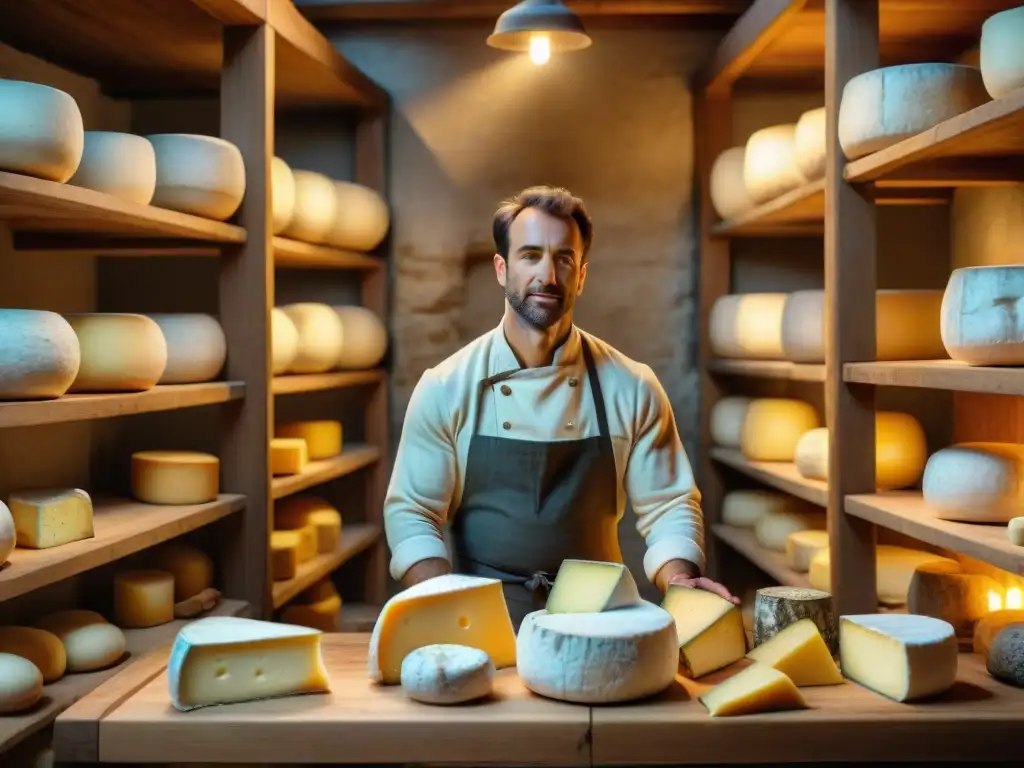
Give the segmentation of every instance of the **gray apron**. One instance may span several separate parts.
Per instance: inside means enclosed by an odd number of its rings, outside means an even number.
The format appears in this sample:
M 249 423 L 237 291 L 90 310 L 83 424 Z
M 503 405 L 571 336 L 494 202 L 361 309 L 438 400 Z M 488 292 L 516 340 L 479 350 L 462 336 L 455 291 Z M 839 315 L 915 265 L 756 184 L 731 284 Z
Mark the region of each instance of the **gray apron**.
M 456 572 L 501 579 L 515 631 L 527 613 L 545 607 L 547 595 L 561 562 L 567 558 L 622 562 L 617 529 L 617 484 L 616 465 L 601 388 L 590 347 L 581 334 L 582 349 L 599 427 L 599 435 L 576 440 L 543 442 L 480 435 L 475 423 L 467 460 L 463 494 L 452 525 Z M 514 375 L 520 368 L 481 381 L 481 393 Z M 513 386 L 501 385 L 499 396 L 515 396 Z M 567 379 L 567 386 L 576 386 L 577 379 Z

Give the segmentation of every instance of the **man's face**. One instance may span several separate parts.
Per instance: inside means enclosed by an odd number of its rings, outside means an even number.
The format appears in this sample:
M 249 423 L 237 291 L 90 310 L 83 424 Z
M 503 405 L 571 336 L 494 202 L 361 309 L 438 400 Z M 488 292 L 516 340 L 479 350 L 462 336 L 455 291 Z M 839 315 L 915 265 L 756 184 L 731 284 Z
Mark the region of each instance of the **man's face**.
M 503 287 L 510 306 L 529 324 L 540 330 L 547 330 L 572 310 L 577 296 L 582 292 L 586 274 L 586 265 L 582 263 L 582 239 L 575 221 L 561 219 L 534 208 L 527 208 L 520 213 L 511 225 L 509 233 L 509 253 L 507 261 L 497 254 L 494 260 L 498 281 Z

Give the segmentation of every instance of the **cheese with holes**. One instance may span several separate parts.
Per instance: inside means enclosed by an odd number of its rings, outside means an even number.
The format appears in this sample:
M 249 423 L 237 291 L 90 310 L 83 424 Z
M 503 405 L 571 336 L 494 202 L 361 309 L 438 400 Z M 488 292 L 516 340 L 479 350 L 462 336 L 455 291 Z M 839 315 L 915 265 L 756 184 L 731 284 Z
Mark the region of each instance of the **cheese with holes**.
M 952 359 L 974 366 L 1015 366 L 1024 364 L 1024 265 L 1000 266 L 962 267 L 951 272 L 942 303 L 940 328 L 942 340 L 947 352 Z
M 1011 543 L 1016 546 L 1024 546 L 1024 517 L 1014 517 L 1009 520 L 1007 528 L 1007 534 Z
M 186 711 L 202 707 L 309 693 L 325 693 L 330 691 L 330 684 L 321 653 L 321 631 L 309 628 L 236 617 L 206 617 L 187 624 L 179 631 L 171 651 L 167 674 L 171 702 L 176 709 Z
M 291 530 L 310 527 L 315 531 L 318 552 L 322 554 L 336 551 L 340 545 L 342 533 L 342 519 L 340 513 L 324 500 L 313 496 L 291 496 L 274 502 L 274 528 L 280 530 Z
M 382 242 L 387 233 L 390 221 L 387 203 L 382 196 L 368 186 L 351 182 L 335 181 L 335 209 L 332 226 L 326 237 L 326 242 L 334 247 L 362 252 L 372 252 Z
M 375 312 L 362 306 L 339 305 L 333 307 L 343 326 L 343 344 L 336 366 L 341 369 L 368 369 L 378 365 L 384 357 L 388 347 L 388 335 L 384 324 Z
M 920 565 L 941 562 L 957 562 L 929 552 L 891 545 L 876 545 L 876 587 L 879 604 L 889 606 L 897 606 L 906 604 L 911 580 L 915 571 Z M 813 556 L 807 576 L 813 588 L 828 592 L 831 591 L 830 578 L 830 551 L 824 548 Z
M 1012 443 L 979 442 L 958 444 L 941 449 L 928 458 L 922 481 L 922 495 L 930 514 L 940 519 L 977 523 L 1006 523 L 1019 514 L 1024 504 L 1024 445 Z
M 77 377 L 81 359 L 78 338 L 70 324 L 59 314 L 43 311 L 0 308 L 0 400 L 28 400 L 56 398 L 65 393 Z
M 172 574 L 157 570 L 137 570 L 118 573 L 114 578 L 114 620 L 117 625 L 126 628 L 140 628 L 156 626 L 170 622 L 174 619 L 174 579 Z
M 0 652 L 0 716 L 23 711 L 33 707 L 43 696 L 43 677 L 38 668 L 30 661 L 18 655 Z
M 100 614 L 94 611 L 81 609 L 67 609 L 48 614 L 36 622 L 36 626 L 52 633 L 60 639 L 65 649 L 68 672 L 74 673 L 95 671 L 109 667 L 122 659 L 126 648 L 126 637 L 120 628 L 110 623 Z
M 159 384 L 185 384 L 207 382 L 215 379 L 223 368 L 227 354 L 227 340 L 220 323 L 210 315 L 198 313 L 149 314 L 161 329 L 167 346 L 167 364 L 159 380 Z
M 987 91 L 993 99 L 1000 99 L 1020 88 L 1024 87 L 1024 57 L 1021 53 L 1021 40 L 1024 40 L 1024 6 L 1017 6 L 994 14 L 988 17 L 982 26 L 980 44 L 980 67 L 983 81 Z
M 746 652 L 746 637 L 740 609 L 729 601 L 710 592 L 681 585 L 670 585 L 661 605 L 673 618 L 675 622 L 679 668 L 680 672 L 690 678 L 697 678 L 718 670 L 743 658 Z
M 747 411 L 742 430 L 740 450 L 747 459 L 755 461 L 778 461 L 789 462 L 793 460 L 797 443 L 804 433 L 819 426 L 820 422 L 816 410 L 809 404 L 800 400 L 781 398 L 760 398 L 752 401 Z
M 273 157 L 271 162 L 272 206 L 272 233 L 276 235 L 281 233 L 288 225 L 293 217 L 295 206 L 295 180 L 290 166 L 281 157 Z
M 8 499 L 10 512 L 17 532 L 17 543 L 19 547 L 35 549 L 46 549 L 89 538 L 94 537 L 93 506 L 89 494 L 82 489 L 33 489 L 13 492 Z
M 342 452 L 342 422 L 331 420 L 316 420 L 314 421 L 299 421 L 280 424 L 275 428 L 275 434 L 277 438 L 297 438 L 304 441 L 307 451 L 309 460 L 317 461 L 335 457 Z
M 273 580 L 277 581 L 289 579 L 295 577 L 299 563 L 299 551 L 301 539 L 294 531 L 272 531 L 270 535 L 270 568 Z
M 785 552 L 788 536 L 795 532 L 812 529 L 824 530 L 826 526 L 826 516 L 823 509 L 794 500 L 794 504 L 788 509 L 768 513 L 759 520 L 755 528 L 755 535 L 759 544 L 767 550 L 779 552 Z
M 794 623 L 806 619 L 812 621 L 832 656 L 838 653 L 838 640 L 831 595 L 826 592 L 798 587 L 777 586 L 759 589 L 755 598 L 753 636 L 755 646 L 760 646 Z
M 281 233 L 285 237 L 316 244 L 324 243 L 330 234 L 335 220 L 337 208 L 337 193 L 335 183 L 325 175 L 310 171 L 293 169 L 292 173 L 294 186 L 294 205 L 292 217 Z
M 16 626 L 0 626 L 0 654 L 12 654 L 26 659 L 31 662 L 40 670 L 45 684 L 50 684 L 63 677 L 67 668 L 67 655 L 63 644 L 57 636 L 50 632 L 36 627 Z
M 785 548 L 787 561 L 790 568 L 798 573 L 804 573 L 808 572 L 812 558 L 819 550 L 829 548 L 829 536 L 827 530 L 800 530 L 787 535 Z
M 721 219 L 726 220 L 734 218 L 753 208 L 755 204 L 747 191 L 744 180 L 744 168 L 745 146 L 737 146 L 725 150 L 718 155 L 712 165 L 710 173 L 709 194 L 713 208 Z
M 813 180 L 824 177 L 826 165 L 826 107 L 821 107 L 804 112 L 797 121 L 794 135 L 795 157 L 797 167 L 804 178 L 808 180 Z
M 710 434 L 714 445 L 727 448 L 740 448 L 743 425 L 752 398 L 740 396 L 726 396 L 716 401 L 711 408 L 710 419 Z
M 459 704 L 489 696 L 492 692 L 495 667 L 489 656 L 480 649 L 450 644 L 435 644 L 416 649 L 406 656 L 401 665 L 401 683 L 403 690 L 409 698 L 428 704 L 445 705 Z
M 308 302 L 285 305 L 281 308 L 293 323 L 298 333 L 297 353 L 289 367 L 289 372 L 306 374 L 327 372 L 336 366 L 343 348 L 344 332 L 342 322 L 337 313 L 328 305 Z
M 121 392 L 144 391 L 153 388 L 161 378 L 167 363 L 167 345 L 160 327 L 151 319 L 143 315 L 122 313 L 83 313 L 64 316 L 74 330 L 79 342 L 81 361 L 76 378 L 68 391 L 74 393 Z
M 153 554 L 153 563 L 157 569 L 171 573 L 174 579 L 174 597 L 175 603 L 188 599 L 213 586 L 214 576 L 214 566 L 211 558 L 202 550 L 183 542 L 175 541 L 157 548 Z
M 212 502 L 217 499 L 219 492 L 219 459 L 215 456 L 203 453 L 183 451 L 142 451 L 132 454 L 131 473 L 132 494 L 135 498 L 144 503 L 170 505 L 192 505 Z
M 400 683 L 401 663 L 407 654 L 420 647 L 441 643 L 471 646 L 489 654 L 498 669 L 516 665 L 516 638 L 500 580 L 457 574 L 444 574 L 415 584 L 390 598 L 382 609 L 372 632 L 368 656 L 368 674 L 372 680 L 386 684 Z
M 561 564 L 545 606 L 548 613 L 586 613 L 606 611 L 638 604 L 642 601 L 635 580 L 627 567 L 619 563 L 566 559 Z
M 10 511 L 6 504 L 0 499 L 0 568 L 4 565 L 15 548 L 17 543 L 17 533 L 15 523 Z
M 843 678 L 822 636 L 814 622 L 805 618 L 788 625 L 772 637 L 749 652 L 746 657 L 769 666 L 785 674 L 798 687 L 842 684 Z
M 522 622 L 517 639 L 517 669 L 523 684 L 534 693 L 553 699 L 584 704 L 605 704 L 640 699 L 663 691 L 674 683 L 678 656 L 675 623 L 668 612 L 648 601 L 615 610 L 594 613 L 552 614 L 542 610 L 528 614 Z
M 747 140 L 744 158 L 744 183 L 752 199 L 757 203 L 764 203 L 798 187 L 806 182 L 797 163 L 796 139 L 796 124 L 783 124 L 768 127 L 754 132 Z
M 993 640 L 1004 628 L 1012 624 L 1024 623 L 1024 610 L 1018 609 L 1004 609 L 991 612 L 980 618 L 974 627 L 972 644 L 973 652 L 984 658 L 988 657 L 990 648 Z
M 721 517 L 722 523 L 740 528 L 754 528 L 766 515 L 781 513 L 799 505 L 799 501 L 788 495 L 774 491 L 754 489 L 743 489 L 728 491 L 722 501 Z
M 80 164 L 84 148 L 84 128 L 82 115 L 74 98 L 65 92 L 45 85 L 8 79 L 0 79 L 0 170 L 26 175 L 61 183 L 71 178 Z
M 945 692 L 955 684 L 958 668 L 958 645 L 953 628 L 949 623 L 935 618 L 910 614 L 867 614 L 840 616 L 840 657 L 844 676 L 882 695 L 899 702 L 913 701 Z
M 270 458 L 271 474 L 276 476 L 298 474 L 304 471 L 309 461 L 308 451 L 306 441 L 301 438 L 294 438 L 276 437 L 271 439 L 270 450 Z
M 338 632 L 338 624 L 342 608 L 342 600 L 337 594 L 327 596 L 315 602 L 307 603 L 292 603 L 285 607 L 281 614 L 281 621 L 285 623 L 314 628 L 326 632 Z
M 807 708 L 800 692 L 789 677 L 770 666 L 755 662 L 731 677 L 718 684 L 699 697 L 700 702 L 706 707 L 712 717 L 736 716 Z
M 975 622 L 989 612 L 989 594 L 1002 595 L 1002 590 L 997 581 L 983 574 L 965 573 L 958 562 L 940 562 L 919 564 L 912 577 L 908 591 L 907 606 L 910 613 L 934 617 L 946 621 L 952 625 L 958 637 L 972 638 Z
M 84 135 L 84 147 L 80 163 L 73 176 L 68 180 L 67 184 L 101 192 L 138 205 L 148 205 L 154 195 L 156 184 L 156 160 L 153 145 L 144 137 L 127 133 L 100 131 L 86 131 Z
M 218 137 L 180 133 L 176 134 L 154 134 L 147 137 L 154 147 L 156 158 L 156 187 L 151 205 L 224 222 L 235 214 L 241 205 L 246 189 L 246 180 L 244 160 L 237 146 Z
M 286 373 L 298 354 L 299 334 L 292 320 L 280 309 L 274 306 L 270 313 L 271 337 L 271 362 L 272 374 L 276 376 Z
M 781 334 L 782 318 L 786 297 L 785 293 L 747 293 L 743 294 L 729 294 L 719 297 L 712 306 L 709 323 L 709 340 L 713 354 L 726 358 L 765 359 L 781 359 L 783 355 Z

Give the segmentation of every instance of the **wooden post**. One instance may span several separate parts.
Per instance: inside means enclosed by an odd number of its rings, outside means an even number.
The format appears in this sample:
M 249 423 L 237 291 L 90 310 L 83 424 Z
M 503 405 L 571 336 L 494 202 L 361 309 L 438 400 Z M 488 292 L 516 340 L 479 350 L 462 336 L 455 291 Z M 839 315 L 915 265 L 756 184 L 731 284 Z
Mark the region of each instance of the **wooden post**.
M 253 618 L 270 618 L 269 543 L 272 510 L 269 453 L 273 416 L 269 315 L 274 293 L 270 166 L 274 146 L 275 34 L 267 25 L 226 28 L 224 32 L 224 65 L 221 87 L 221 136 L 239 147 L 246 166 L 246 193 L 237 220 L 248 231 L 246 244 L 225 249 L 221 258 L 219 298 L 221 319 L 228 341 L 227 378 L 246 382 L 245 399 L 231 410 L 221 451 L 223 489 L 244 494 L 248 500 L 244 512 L 237 516 L 237 527 L 227 536 L 221 561 L 226 595 L 250 602 Z
M 844 181 L 845 160 L 837 139 L 838 114 L 844 86 L 853 76 L 879 67 L 878 0 L 826 0 L 826 69 L 827 159 L 825 233 L 826 347 L 826 409 L 829 432 L 829 460 L 828 523 L 831 557 L 831 586 L 837 615 L 877 612 L 874 525 L 845 514 L 845 498 L 850 494 L 875 493 L 875 452 L 874 387 L 843 382 L 843 364 L 876 359 L 876 213 L 874 201 Z

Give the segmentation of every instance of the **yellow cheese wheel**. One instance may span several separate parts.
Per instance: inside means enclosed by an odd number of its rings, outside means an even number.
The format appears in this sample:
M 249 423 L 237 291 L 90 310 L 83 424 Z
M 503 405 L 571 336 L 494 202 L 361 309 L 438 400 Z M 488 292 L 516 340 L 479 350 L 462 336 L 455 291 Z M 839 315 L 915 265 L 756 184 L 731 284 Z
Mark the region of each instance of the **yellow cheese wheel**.
M 757 203 L 764 203 L 798 187 L 806 182 L 797 163 L 795 138 L 796 124 L 783 124 L 768 127 L 754 132 L 747 140 L 744 158 L 744 183 L 752 199 Z
M 876 545 L 876 584 L 878 603 L 888 606 L 898 606 L 906 603 L 910 584 L 917 567 L 924 564 L 947 563 L 956 564 L 956 561 L 928 552 L 890 545 Z M 827 592 L 831 592 L 830 553 L 827 548 L 819 551 L 811 559 L 808 577 L 812 587 Z
M 74 330 L 79 342 L 81 361 L 78 373 L 68 392 L 119 392 L 142 391 L 154 388 L 163 374 L 168 360 L 168 350 L 164 335 L 157 323 L 145 315 L 122 313 L 84 313 L 65 315 L 67 320 Z
M 322 373 L 330 370 L 336 366 L 342 352 L 344 339 L 344 327 L 338 314 L 329 305 L 310 302 L 302 302 L 282 306 L 282 310 L 293 323 L 298 333 L 297 353 L 288 370 L 292 373 Z
M 295 577 L 299 563 L 299 553 L 300 537 L 296 535 L 294 531 L 271 531 L 270 536 L 271 564 L 272 580 L 277 581 L 290 579 Z
M 30 661 L 18 655 L 0 652 L 0 715 L 12 714 L 26 710 L 35 705 L 43 696 L 43 677 L 38 668 Z
M 276 376 L 286 373 L 298 354 L 299 342 L 299 333 L 289 316 L 279 308 L 273 307 L 270 314 L 271 336 L 271 360 L 272 374 Z
M 295 625 L 311 627 L 326 632 L 334 632 L 338 631 L 338 625 L 342 604 L 341 598 L 334 594 L 316 603 L 306 604 L 293 604 L 286 606 L 281 615 L 281 622 Z
M 740 450 L 746 458 L 756 461 L 793 461 L 797 443 L 804 433 L 819 426 L 819 417 L 814 408 L 806 402 L 783 398 L 759 398 L 752 401 L 748 409 L 743 425 Z
M 311 524 L 300 528 L 290 530 L 272 531 L 273 542 L 279 549 L 295 549 L 295 557 L 299 565 L 316 557 L 318 544 L 316 530 Z
M 114 620 L 117 625 L 127 628 L 140 628 L 156 626 L 170 622 L 174 619 L 174 576 L 168 572 L 153 569 L 128 571 L 119 573 L 114 577 Z
M 787 560 L 789 567 L 798 573 L 805 573 L 809 570 L 811 561 L 818 551 L 829 548 L 829 536 L 827 530 L 819 529 L 805 529 L 790 533 L 786 539 L 785 548 Z
M 342 530 L 342 519 L 340 513 L 322 498 L 311 496 L 290 496 L 275 502 L 274 509 L 274 528 L 278 530 L 294 530 L 310 526 L 316 531 L 317 549 L 318 553 L 328 553 L 336 551 L 340 545 Z
M 782 343 L 782 321 L 787 293 L 750 293 L 746 294 L 730 294 L 718 298 L 712 306 L 709 324 L 709 339 L 712 352 L 720 358 L 782 359 L 784 355 Z
M 270 462 L 271 474 L 276 476 L 283 475 L 292 475 L 300 473 L 305 470 L 309 460 L 307 445 L 303 438 L 276 437 L 271 440 L 270 447 Z
M 272 184 L 272 233 L 276 235 L 280 233 L 287 227 L 293 216 L 295 207 L 295 181 L 291 169 L 285 161 L 278 157 L 274 157 L 271 162 Z
M 67 659 L 67 671 L 75 673 L 88 672 L 106 668 L 116 663 L 123 657 L 126 646 L 126 638 L 121 629 L 111 624 L 100 614 L 92 610 L 70 609 L 48 614 L 36 622 L 37 626 L 56 635 L 64 645 Z
M 140 501 L 152 504 L 177 505 L 188 505 L 208 503 L 216 500 L 219 493 L 219 459 L 215 456 L 203 453 L 182 451 L 143 451 L 132 454 L 131 477 L 133 496 Z
M 730 490 L 724 497 L 722 502 L 721 519 L 724 524 L 742 528 L 753 528 L 765 515 L 781 512 L 792 506 L 793 497 L 774 491 L 754 489 Z
M 338 592 L 332 581 L 328 578 L 324 578 L 302 592 L 295 598 L 294 602 L 298 604 L 311 604 L 318 603 L 333 597 L 340 597 Z
M 752 398 L 741 396 L 726 396 L 716 401 L 712 407 L 710 417 L 710 434 L 714 445 L 729 448 L 740 448 L 743 425 Z
M 276 438 L 296 438 L 304 441 L 309 459 L 314 461 L 328 459 L 339 455 L 342 450 L 342 438 L 343 432 L 341 422 L 332 420 L 317 420 L 313 421 L 299 421 L 280 424 L 275 428 Z
M 383 322 L 372 310 L 359 306 L 333 306 L 343 326 L 343 343 L 336 366 L 342 369 L 365 369 L 374 367 L 381 361 L 387 351 L 388 341 L 387 332 Z
M 293 215 L 281 234 L 286 237 L 315 244 L 324 243 L 330 233 L 334 223 L 337 207 L 337 198 L 336 187 L 333 181 L 322 174 L 304 170 L 292 170 L 294 185 L 294 202 Z
M 156 186 L 151 205 L 224 222 L 235 214 L 242 202 L 246 188 L 245 166 L 241 152 L 234 144 L 216 137 L 191 134 L 156 134 L 147 137 L 154 147 L 156 158 Z
M 213 586 L 214 578 L 214 567 L 212 559 L 203 550 L 185 543 L 174 541 L 159 547 L 154 554 L 154 566 L 158 569 L 172 574 L 174 581 L 174 599 L 176 603 L 188 599 Z
M 84 147 L 84 129 L 82 116 L 75 99 L 65 92 L 45 85 L 8 79 L 0 79 L 0 170 L 22 174 L 61 183 L 71 178 L 80 164 Z
M 328 244 L 340 248 L 364 252 L 372 252 L 382 242 L 389 228 L 389 213 L 387 203 L 377 192 L 366 186 L 350 182 L 335 181 L 335 211 L 333 224 L 326 238 Z
M 0 626 L 0 653 L 12 654 L 27 659 L 41 671 L 44 683 L 49 684 L 63 677 L 67 668 L 67 655 L 63 644 L 57 636 L 50 632 L 36 627 L 16 626 Z
M 807 180 L 814 180 L 825 176 L 826 160 L 826 107 L 821 107 L 803 112 L 796 124 L 794 135 L 795 161 L 801 175 Z

